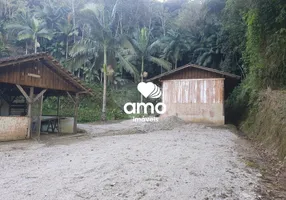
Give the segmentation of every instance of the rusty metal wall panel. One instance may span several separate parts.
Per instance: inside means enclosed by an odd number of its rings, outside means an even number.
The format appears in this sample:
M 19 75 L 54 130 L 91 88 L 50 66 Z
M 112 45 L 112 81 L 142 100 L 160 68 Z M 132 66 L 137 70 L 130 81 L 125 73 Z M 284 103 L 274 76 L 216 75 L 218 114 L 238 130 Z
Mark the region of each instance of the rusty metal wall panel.
M 173 115 L 180 116 L 186 120 L 190 121 L 203 122 L 211 122 L 220 124 L 224 123 L 224 114 L 223 110 L 224 96 L 224 79 L 218 78 L 220 79 L 191 79 L 169 80 L 163 81 L 163 103 L 165 103 L 167 107 L 167 111 L 165 116 L 169 116 Z
M 185 80 L 180 80 L 164 81 L 163 86 L 163 91 L 165 103 L 209 103 L 207 104 L 214 103 L 223 103 L 223 79 L 187 79 Z
M 0 117 L 0 141 L 5 141 L 18 140 L 25 139 L 27 135 L 28 131 L 29 118 L 27 117 Z

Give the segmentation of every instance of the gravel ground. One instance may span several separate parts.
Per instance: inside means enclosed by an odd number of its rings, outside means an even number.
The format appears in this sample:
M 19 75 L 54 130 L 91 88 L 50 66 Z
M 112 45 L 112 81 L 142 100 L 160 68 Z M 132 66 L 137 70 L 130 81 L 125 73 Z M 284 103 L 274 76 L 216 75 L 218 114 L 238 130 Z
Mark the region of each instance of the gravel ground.
M 202 125 L 174 123 L 174 130 L 157 130 L 157 128 L 152 132 L 141 134 L 125 134 L 127 130 L 145 130 L 149 130 L 151 125 L 134 124 L 131 120 L 115 124 L 97 125 L 80 125 L 93 137 L 61 137 L 57 138 L 58 143 L 44 141 L 40 142 L 27 141 L 4 143 L 0 143 L 0 199 L 11 200 L 28 200 L 32 199 L 51 200 L 58 199 L 69 200 L 73 199 L 80 200 L 85 199 L 98 200 L 134 199 L 155 200 L 159 199 L 166 200 L 212 199 L 247 200 L 258 199 L 255 190 L 258 184 L 260 174 L 254 170 L 247 167 L 242 158 L 243 152 L 239 151 L 240 140 L 235 134 L 224 128 L 210 128 Z M 125 135 L 117 135 L 123 130 Z M 97 137 L 95 136 L 114 135 L 106 137 Z

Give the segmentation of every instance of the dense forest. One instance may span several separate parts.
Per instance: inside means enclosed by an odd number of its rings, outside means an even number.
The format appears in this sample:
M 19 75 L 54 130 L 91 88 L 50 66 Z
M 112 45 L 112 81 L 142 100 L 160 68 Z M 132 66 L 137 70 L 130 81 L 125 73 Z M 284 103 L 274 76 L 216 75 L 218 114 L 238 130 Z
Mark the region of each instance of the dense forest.
M 163 1 L 155 0 L 23 0 L 0 0 L 0 57 L 12 56 L 40 52 L 48 52 L 60 61 L 67 68 L 80 78 L 93 87 L 98 88 L 107 98 L 107 105 L 111 104 L 109 96 L 126 96 L 126 92 L 130 92 L 127 84 L 137 83 L 144 78 L 150 78 L 171 69 L 176 68 L 188 63 L 192 63 L 233 73 L 242 76 L 242 83 L 233 93 L 228 102 L 231 112 L 236 113 L 232 120 L 238 121 L 245 117 L 255 105 L 259 96 L 259 91 L 269 88 L 274 89 L 284 89 L 286 81 L 286 2 L 282 0 L 167 0 Z M 103 119 L 105 119 L 105 106 L 103 108 Z M 120 88 L 128 90 L 124 93 Z M 103 104 L 105 105 L 106 101 L 104 97 Z M 114 107 L 110 106 L 114 113 Z

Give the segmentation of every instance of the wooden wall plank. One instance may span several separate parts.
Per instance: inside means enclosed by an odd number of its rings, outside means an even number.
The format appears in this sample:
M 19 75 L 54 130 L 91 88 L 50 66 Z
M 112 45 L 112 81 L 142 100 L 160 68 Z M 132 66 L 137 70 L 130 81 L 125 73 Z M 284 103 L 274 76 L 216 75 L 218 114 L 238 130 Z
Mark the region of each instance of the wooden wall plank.
M 32 61 L 30 62 L 22 63 L 18 65 L 3 67 L 0 68 L 0 82 L 6 83 L 17 84 L 25 86 L 30 86 L 48 89 L 67 91 L 74 92 L 79 92 L 79 89 L 78 89 L 64 78 L 61 76 L 51 68 L 38 61 Z M 31 74 L 40 76 L 39 78 L 30 76 L 27 74 Z

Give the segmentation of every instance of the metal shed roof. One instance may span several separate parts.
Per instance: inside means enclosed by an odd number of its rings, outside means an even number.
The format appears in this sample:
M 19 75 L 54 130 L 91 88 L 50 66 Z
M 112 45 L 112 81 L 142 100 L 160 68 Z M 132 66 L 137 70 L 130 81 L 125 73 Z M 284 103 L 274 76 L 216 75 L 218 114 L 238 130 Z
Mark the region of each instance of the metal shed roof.
M 229 73 L 214 69 L 206 67 L 196 65 L 192 64 L 188 64 L 186 65 L 185 65 L 176 69 L 171 70 L 156 76 L 147 80 L 148 81 L 152 81 L 163 78 L 164 77 L 168 76 L 185 69 L 190 68 L 194 68 L 199 69 L 205 71 L 211 72 L 222 75 L 223 76 L 239 80 L 242 77 Z

